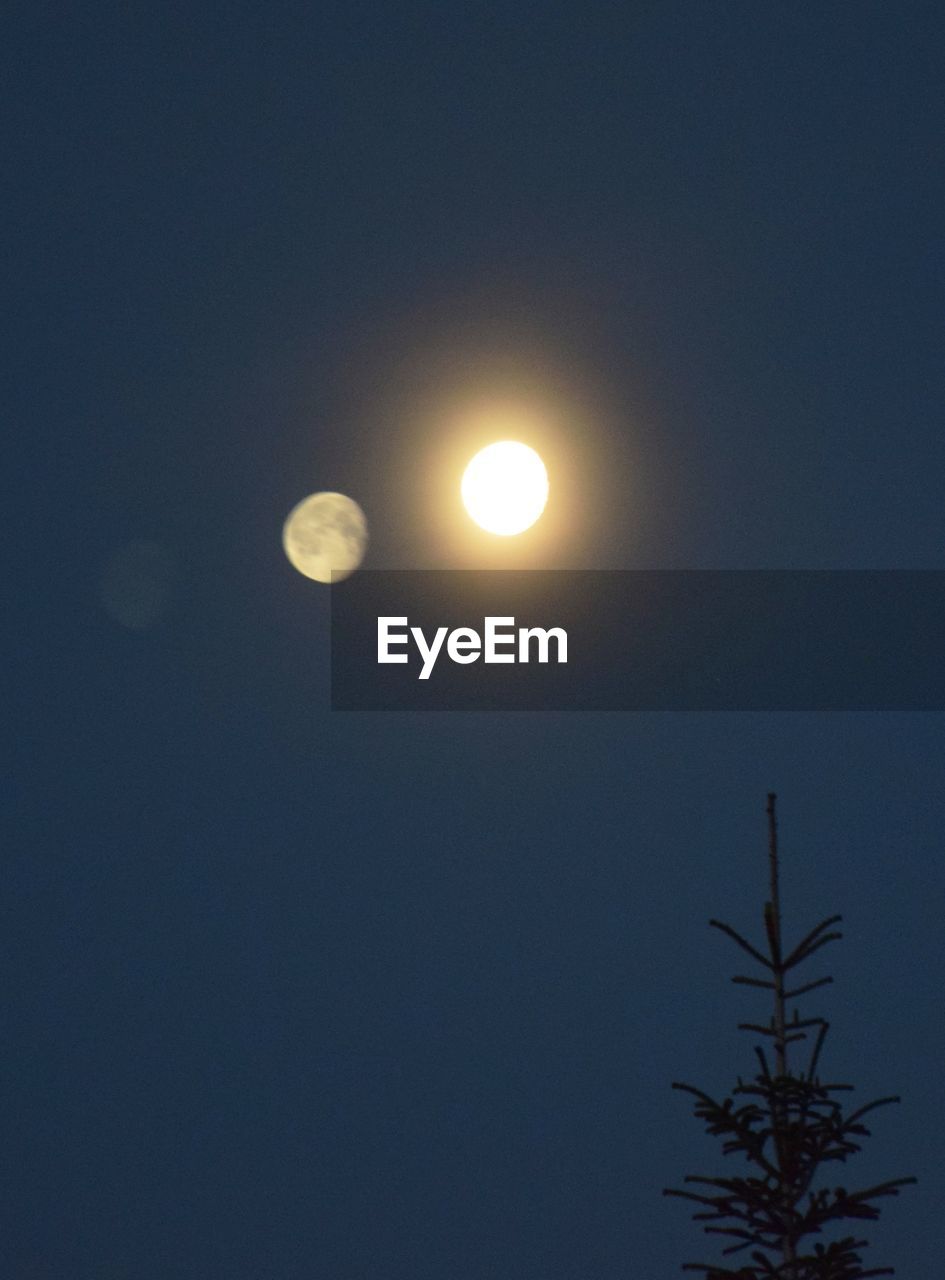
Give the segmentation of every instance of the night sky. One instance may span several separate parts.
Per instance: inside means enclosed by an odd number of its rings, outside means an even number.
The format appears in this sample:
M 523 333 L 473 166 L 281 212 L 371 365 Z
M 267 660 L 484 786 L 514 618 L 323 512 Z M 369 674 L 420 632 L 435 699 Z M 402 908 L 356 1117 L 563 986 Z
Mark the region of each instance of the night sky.
M 280 546 L 285 514 L 310 491 L 340 489 L 368 513 L 371 568 L 945 569 L 942 129 L 945 23 L 939 4 L 639 3 L 49 4 L 33 1 L 8 13 L 3 34 L 3 404 L 8 562 L 2 949 L 2 1276 L 27 1280 L 670 1280 L 688 1260 L 738 1265 L 664 1187 L 740 1171 L 670 1083 L 683 1080 L 721 1098 L 758 1067 L 743 1020 L 767 1021 L 768 998 L 729 979 L 751 962 L 707 921 L 719 917 L 763 946 L 767 790 L 779 793 L 784 934 L 793 941 L 837 911 L 845 934 L 797 972 L 836 980 L 799 1003 L 833 1024 L 820 1060 L 823 1079 L 856 1085 L 846 1109 L 895 1093 L 903 1102 L 874 1112 L 862 1154 L 823 1169 L 817 1185 L 856 1188 L 915 1174 L 877 1223 L 840 1225 L 870 1241 L 863 1264 L 928 1278 L 944 1256 L 941 1102 L 945 775 L 941 713 L 332 713 L 329 708 L 329 589 L 295 573 Z M 481 397 L 515 397 L 544 414 L 552 499 L 535 532 L 502 547 L 463 519 L 455 484 L 462 407 Z

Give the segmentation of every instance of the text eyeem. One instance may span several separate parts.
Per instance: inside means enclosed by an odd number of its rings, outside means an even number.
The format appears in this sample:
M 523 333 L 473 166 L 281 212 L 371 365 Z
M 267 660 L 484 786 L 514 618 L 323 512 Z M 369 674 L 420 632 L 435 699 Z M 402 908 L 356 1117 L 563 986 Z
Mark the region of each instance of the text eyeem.
M 555 662 L 567 664 L 567 632 L 562 628 L 521 627 L 514 630 L 515 617 L 484 617 L 484 637 L 471 627 L 459 627 L 450 631 L 444 625 L 438 628 L 429 642 L 420 627 L 407 627 L 408 619 L 404 616 L 379 616 L 377 620 L 377 660 L 379 664 L 405 664 L 409 661 L 407 652 L 391 652 L 391 646 L 406 646 L 412 638 L 419 652 L 422 664 L 418 679 L 428 680 L 445 643 L 446 654 L 454 663 L 469 664 L 482 658 L 485 663 L 529 663 L 534 652 L 539 663 L 549 663 L 551 640 L 555 641 Z

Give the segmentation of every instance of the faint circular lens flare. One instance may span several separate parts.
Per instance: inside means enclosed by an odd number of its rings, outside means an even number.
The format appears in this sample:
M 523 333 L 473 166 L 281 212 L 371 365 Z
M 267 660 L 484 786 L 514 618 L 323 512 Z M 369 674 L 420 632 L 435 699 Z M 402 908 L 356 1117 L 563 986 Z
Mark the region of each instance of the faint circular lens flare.
M 461 495 L 466 510 L 475 523 L 488 532 L 503 536 L 521 533 L 535 523 L 542 513 L 546 504 L 549 488 L 547 472 L 539 455 L 528 446 L 519 442 L 504 440 L 487 446 L 474 456 L 465 470 L 461 484 Z

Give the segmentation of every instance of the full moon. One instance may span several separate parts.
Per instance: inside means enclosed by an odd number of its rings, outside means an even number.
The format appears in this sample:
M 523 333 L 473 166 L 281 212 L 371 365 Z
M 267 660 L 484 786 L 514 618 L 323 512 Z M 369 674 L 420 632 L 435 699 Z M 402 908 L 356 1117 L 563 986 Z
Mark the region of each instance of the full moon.
M 332 492 L 320 492 L 303 499 L 291 511 L 283 526 L 283 547 L 288 560 L 300 573 L 313 580 L 324 583 L 339 581 L 353 573 L 362 562 L 368 539 L 366 517 L 358 504 L 343 494 Z
M 481 528 L 493 534 L 508 536 L 520 533 L 535 523 L 543 511 L 547 500 L 549 487 L 546 469 L 539 455 L 527 445 L 514 441 L 505 440 L 491 444 L 476 454 L 468 464 L 461 482 L 462 500 L 469 515 Z

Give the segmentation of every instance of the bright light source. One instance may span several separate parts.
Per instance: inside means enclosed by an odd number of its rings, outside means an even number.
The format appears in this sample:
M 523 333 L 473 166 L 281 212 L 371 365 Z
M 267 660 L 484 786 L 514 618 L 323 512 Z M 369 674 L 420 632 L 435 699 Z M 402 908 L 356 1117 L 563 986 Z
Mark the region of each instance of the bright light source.
M 520 533 L 535 523 L 544 510 L 549 490 L 547 472 L 539 455 L 528 446 L 518 442 L 505 440 L 491 444 L 475 455 L 466 468 L 461 485 L 462 500 L 471 518 L 482 528 L 491 533 L 506 536 Z

